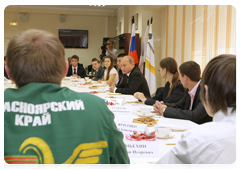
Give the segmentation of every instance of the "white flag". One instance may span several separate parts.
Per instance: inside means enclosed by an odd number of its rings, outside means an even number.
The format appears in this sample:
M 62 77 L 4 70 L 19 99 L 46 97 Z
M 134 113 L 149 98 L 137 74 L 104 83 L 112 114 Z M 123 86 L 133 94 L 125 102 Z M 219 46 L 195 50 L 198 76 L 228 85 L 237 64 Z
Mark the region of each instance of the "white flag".
M 145 77 L 147 81 L 149 87 L 150 93 L 151 96 L 156 90 L 156 76 L 155 65 L 154 48 L 153 42 L 152 27 L 152 23 L 151 23 L 149 32 L 148 37 L 147 51 L 145 63 Z
M 139 66 L 140 70 L 144 75 L 143 69 L 144 71 L 144 66 L 145 66 L 144 64 L 146 56 L 146 52 L 148 37 L 149 22 L 149 20 L 147 26 L 145 33 L 144 38 L 142 45 L 141 53 L 140 57 Z

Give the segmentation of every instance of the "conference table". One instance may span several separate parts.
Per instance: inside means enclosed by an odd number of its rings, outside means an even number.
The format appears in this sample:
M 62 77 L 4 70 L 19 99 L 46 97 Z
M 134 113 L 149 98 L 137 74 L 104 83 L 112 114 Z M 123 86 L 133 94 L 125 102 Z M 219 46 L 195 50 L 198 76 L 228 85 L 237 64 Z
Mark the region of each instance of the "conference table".
M 89 79 L 83 82 L 82 78 L 79 84 L 79 79 L 75 79 L 66 77 L 62 80 L 61 85 L 62 87 L 66 87 L 74 91 L 79 93 L 84 92 L 90 93 L 104 99 L 110 99 L 106 97 L 112 96 L 116 99 L 120 98 L 122 102 L 121 106 L 127 106 L 131 108 L 132 107 L 133 112 L 128 114 L 114 113 L 115 117 L 114 121 L 132 124 L 133 119 L 139 118 L 139 112 L 140 112 L 139 108 L 151 108 L 153 116 L 152 119 L 158 120 L 156 126 L 160 126 L 158 125 L 169 127 L 171 130 L 171 136 L 167 138 L 158 138 L 154 141 L 144 141 L 150 145 L 151 145 L 151 142 L 156 142 L 153 144 L 157 144 L 158 148 L 157 153 L 158 151 L 158 157 L 141 156 L 137 157 L 133 157 L 129 155 L 130 160 L 130 164 L 153 164 L 171 150 L 181 138 L 182 133 L 186 130 L 197 126 L 199 125 L 191 121 L 178 119 L 166 118 L 155 113 L 152 107 L 144 104 L 140 102 L 131 95 L 128 95 L 109 93 L 109 86 L 103 82 L 102 83 L 98 83 Z M 15 85 L 8 82 L 4 82 L 4 90 L 8 88 L 16 88 Z M 123 141 L 128 144 L 132 142 L 143 142 L 141 141 L 130 141 L 124 136 Z M 155 131 L 154 125 L 150 127 L 146 126 L 149 133 Z M 98 87 L 95 89 L 91 89 L 92 86 Z M 178 129 L 180 126 L 180 130 Z

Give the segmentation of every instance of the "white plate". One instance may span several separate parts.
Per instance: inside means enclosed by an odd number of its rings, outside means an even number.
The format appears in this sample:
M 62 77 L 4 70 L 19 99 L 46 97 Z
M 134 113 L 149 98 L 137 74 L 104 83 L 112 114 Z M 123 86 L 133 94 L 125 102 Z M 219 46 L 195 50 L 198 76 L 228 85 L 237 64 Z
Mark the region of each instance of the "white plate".
M 152 113 L 156 113 L 154 109 L 153 110 L 153 106 L 151 112 Z M 141 112 L 139 108 L 135 109 L 138 111 L 136 112 Z M 127 103 L 127 102 L 126 101 L 126 103 Z M 142 102 L 141 103 L 142 105 Z
M 97 91 L 100 93 L 106 93 L 106 91 Z
M 170 131 L 169 136 L 165 137 L 156 137 L 159 139 L 168 139 L 174 137 L 174 133 L 171 133 Z
M 144 115 L 141 113 L 137 113 L 138 116 L 143 117 L 150 117 L 155 116 L 151 113 L 148 115 Z
M 167 127 L 171 129 L 171 130 L 180 131 L 184 131 L 189 129 L 191 127 L 179 125 L 161 125 L 161 127 Z

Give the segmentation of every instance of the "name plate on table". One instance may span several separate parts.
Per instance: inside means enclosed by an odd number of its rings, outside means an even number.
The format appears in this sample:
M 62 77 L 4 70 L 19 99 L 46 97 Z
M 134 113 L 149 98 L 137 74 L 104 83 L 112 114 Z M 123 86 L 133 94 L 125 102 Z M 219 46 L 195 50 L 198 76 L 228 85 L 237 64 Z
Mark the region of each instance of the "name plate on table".
M 108 106 L 121 106 L 123 103 L 124 98 L 104 98 L 105 101 Z
M 159 158 L 160 156 L 160 152 L 159 143 L 156 141 L 124 141 L 128 154 L 129 157 L 132 158 Z
M 108 105 L 109 110 L 110 110 L 115 114 L 133 114 L 133 107 L 131 106 L 114 106 Z
M 117 129 L 123 133 L 124 134 L 133 134 L 133 131 L 142 132 L 146 131 L 144 132 L 148 133 L 148 129 L 146 124 L 129 123 L 119 121 L 115 121 L 115 123 L 117 127 Z

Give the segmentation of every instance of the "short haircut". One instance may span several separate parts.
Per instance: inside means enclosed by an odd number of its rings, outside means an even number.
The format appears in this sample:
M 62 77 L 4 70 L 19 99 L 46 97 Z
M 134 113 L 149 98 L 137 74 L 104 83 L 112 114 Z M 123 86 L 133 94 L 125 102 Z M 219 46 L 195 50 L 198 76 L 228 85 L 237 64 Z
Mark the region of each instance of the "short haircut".
M 18 35 L 14 37 L 10 40 L 9 45 L 7 49 L 6 58 L 7 63 L 11 77 L 11 79 L 15 82 L 17 87 L 20 87 L 32 82 L 45 83 L 51 83 L 60 84 L 65 72 L 65 53 L 64 48 L 62 44 L 58 38 L 51 33 L 46 31 L 41 30 L 31 29 L 32 30 L 25 31 Z
M 236 109 L 236 55 L 224 54 L 216 57 L 211 60 L 210 61 L 205 68 L 203 74 L 201 82 L 200 98 L 203 103 L 206 104 L 205 94 L 206 92 L 204 86 L 207 85 L 208 87 L 208 100 L 211 110 L 214 114 L 218 111 L 221 110 L 226 114 L 227 114 L 227 108 L 229 107 L 233 107 L 233 111 L 237 110 Z
M 128 60 L 130 64 L 134 63 L 135 64 L 134 60 L 131 56 L 128 55 L 123 57 L 124 58 L 128 58 Z
M 79 57 L 76 55 L 74 55 L 70 58 L 73 59 L 77 59 L 79 62 Z
M 92 62 L 97 61 L 99 63 L 101 62 L 96 58 L 94 58 L 93 57 Z
M 118 58 L 119 57 L 123 57 L 128 55 L 124 53 L 120 53 L 117 57 Z
M 111 38 L 107 41 L 112 42 L 113 45 L 113 41 L 115 41 Z
M 68 57 L 68 59 L 71 59 L 73 57 Z
M 200 65 L 194 61 L 189 61 L 182 63 L 179 68 L 180 74 L 181 72 L 182 78 L 185 75 L 189 77 L 192 81 L 197 82 L 200 80 L 201 72 Z
M 6 56 L 4 56 L 4 62 L 6 60 Z

